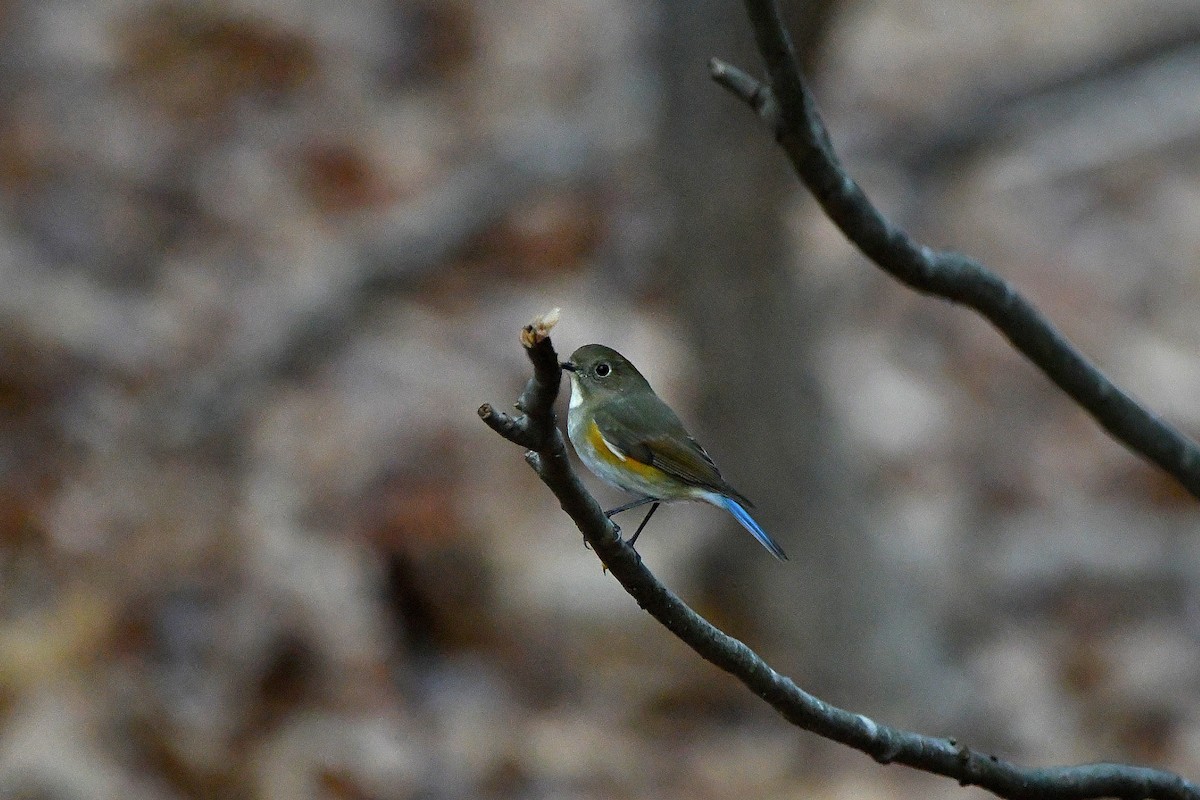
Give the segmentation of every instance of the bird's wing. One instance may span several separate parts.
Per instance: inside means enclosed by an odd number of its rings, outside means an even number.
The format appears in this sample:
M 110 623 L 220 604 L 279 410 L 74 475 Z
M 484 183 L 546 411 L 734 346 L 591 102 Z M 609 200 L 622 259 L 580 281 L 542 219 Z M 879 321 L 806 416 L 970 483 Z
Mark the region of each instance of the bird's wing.
M 642 423 L 637 428 L 656 431 L 654 436 L 648 436 L 635 430 L 624 420 L 629 412 L 623 404 L 623 398 L 617 398 L 602 406 L 595 414 L 596 424 L 605 441 L 626 457 L 657 468 L 689 485 L 731 496 L 752 507 L 752 503 L 724 480 L 715 464 L 702 446 L 691 437 L 671 409 L 655 397 L 655 402 L 638 401 L 637 412 Z

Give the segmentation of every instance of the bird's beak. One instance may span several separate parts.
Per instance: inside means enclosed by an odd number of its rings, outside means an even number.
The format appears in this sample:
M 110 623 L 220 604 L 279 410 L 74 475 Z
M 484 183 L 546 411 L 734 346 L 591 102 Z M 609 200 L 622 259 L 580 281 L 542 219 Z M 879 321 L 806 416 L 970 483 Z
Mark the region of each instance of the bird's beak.
M 574 363 L 567 361 L 569 362 L 561 362 L 560 365 L 561 368 L 570 372 L 576 372 L 578 368 Z

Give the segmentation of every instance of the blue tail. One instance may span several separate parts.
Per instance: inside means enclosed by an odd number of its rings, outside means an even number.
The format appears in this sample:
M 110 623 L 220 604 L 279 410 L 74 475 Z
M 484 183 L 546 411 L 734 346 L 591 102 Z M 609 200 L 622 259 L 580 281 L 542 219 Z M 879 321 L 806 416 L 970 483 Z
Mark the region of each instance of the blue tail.
M 738 521 L 744 527 L 767 549 L 780 561 L 788 560 L 786 555 L 778 543 L 768 534 L 759 525 L 743 507 L 735 500 L 726 496 L 713 494 L 711 501 L 729 511 Z

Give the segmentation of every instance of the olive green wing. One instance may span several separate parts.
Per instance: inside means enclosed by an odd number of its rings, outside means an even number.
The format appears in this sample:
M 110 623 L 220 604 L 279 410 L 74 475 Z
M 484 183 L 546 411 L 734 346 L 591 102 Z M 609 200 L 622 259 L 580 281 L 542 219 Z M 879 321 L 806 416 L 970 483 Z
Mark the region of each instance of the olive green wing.
M 669 407 L 655 396 L 636 395 L 631 398 L 615 398 L 602 406 L 595 412 L 595 421 L 603 438 L 626 457 L 655 467 L 689 485 L 730 496 L 751 507 L 752 503 L 724 480 L 715 464 L 705 450 L 687 431 Z

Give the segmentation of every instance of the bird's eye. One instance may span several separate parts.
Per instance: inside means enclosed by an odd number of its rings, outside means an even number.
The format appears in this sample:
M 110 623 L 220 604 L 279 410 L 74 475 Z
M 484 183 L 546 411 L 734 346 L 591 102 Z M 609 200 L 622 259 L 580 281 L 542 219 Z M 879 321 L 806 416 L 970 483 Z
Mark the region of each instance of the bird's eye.
M 607 376 L 611 373 L 611 368 L 608 363 L 600 362 L 595 368 L 596 377 L 603 378 Z

